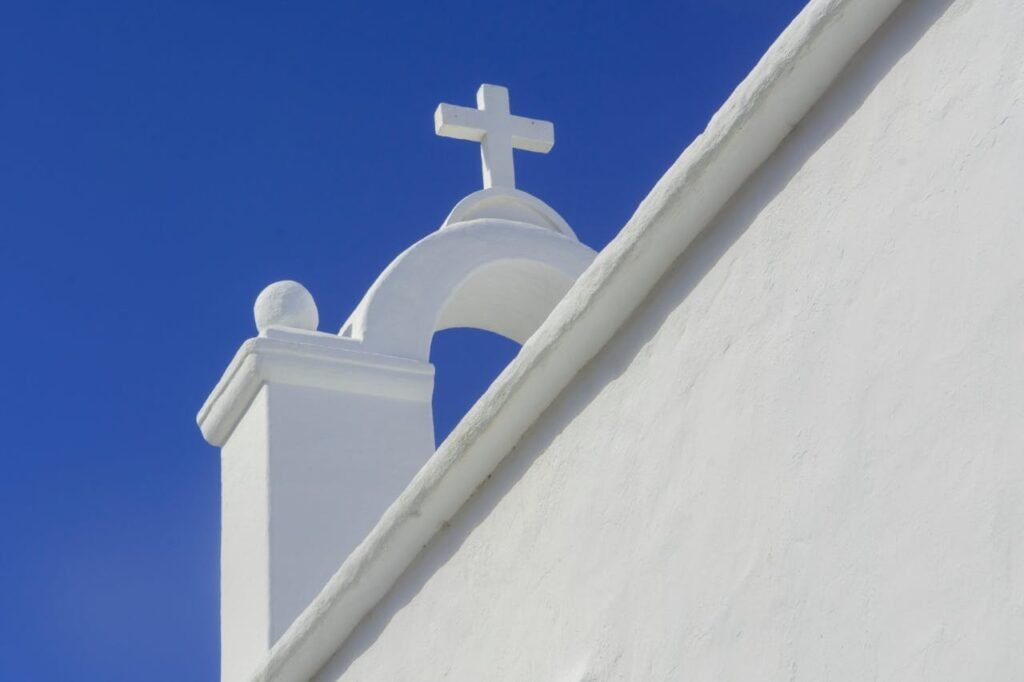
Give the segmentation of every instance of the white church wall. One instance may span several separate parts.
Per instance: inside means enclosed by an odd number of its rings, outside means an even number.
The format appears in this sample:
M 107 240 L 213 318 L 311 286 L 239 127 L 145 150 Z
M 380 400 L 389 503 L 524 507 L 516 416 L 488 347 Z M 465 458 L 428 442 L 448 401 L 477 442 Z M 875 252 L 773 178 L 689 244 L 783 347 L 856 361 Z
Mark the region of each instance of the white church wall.
M 446 530 L 442 531 L 322 671 L 319 680 L 498 680 L 1021 679 L 1024 671 L 1024 561 L 1019 540 L 1024 534 L 1024 226 L 1024 42 L 1024 8 L 1014 0 L 943 2 L 920 0 L 901 7 L 814 110 L 682 259 L 610 345 L 575 380 Z

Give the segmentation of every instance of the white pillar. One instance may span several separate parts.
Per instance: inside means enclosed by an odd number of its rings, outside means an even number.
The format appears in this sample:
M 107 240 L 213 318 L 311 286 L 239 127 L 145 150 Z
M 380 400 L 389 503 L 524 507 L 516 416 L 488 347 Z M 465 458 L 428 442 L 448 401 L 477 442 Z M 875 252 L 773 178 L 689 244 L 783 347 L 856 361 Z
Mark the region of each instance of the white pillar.
M 434 369 L 429 363 L 363 352 L 354 340 L 313 331 L 265 326 L 282 320 L 315 327 L 315 317 L 296 315 L 294 302 L 285 301 L 281 310 L 256 312 L 262 335 L 244 343 L 197 418 L 206 440 L 222 448 L 221 630 L 222 634 L 222 681 L 244 680 L 395 500 L 434 450 L 431 402 Z

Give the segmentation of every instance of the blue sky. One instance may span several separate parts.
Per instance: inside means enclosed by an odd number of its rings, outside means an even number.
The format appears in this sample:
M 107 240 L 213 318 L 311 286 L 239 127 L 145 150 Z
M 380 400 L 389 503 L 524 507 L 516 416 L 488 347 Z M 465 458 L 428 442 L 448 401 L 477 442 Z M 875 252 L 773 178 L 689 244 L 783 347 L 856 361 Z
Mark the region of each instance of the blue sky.
M 584 242 L 599 249 L 612 239 L 653 185 L 802 6 L 799 0 L 637 3 L 521 1 L 512 3 L 452 2 L 45 2 L 8 2 L 0 12 L 0 417 L 3 471 L 0 475 L 0 678 L 31 680 L 214 680 L 218 672 L 219 468 L 217 451 L 202 440 L 193 417 L 241 341 L 255 333 L 250 305 L 265 284 L 285 278 L 303 281 L 319 302 L 322 329 L 336 330 L 381 269 L 401 250 L 437 227 L 453 205 L 481 184 L 477 144 L 434 137 L 431 113 L 440 101 L 469 106 L 481 81 L 509 86 L 513 113 L 555 121 L 556 145 L 548 156 L 517 152 L 517 184 L 557 208 Z M 439 334 L 434 343 L 438 432 L 446 434 L 516 351 L 515 344 L 480 332 L 458 330 Z

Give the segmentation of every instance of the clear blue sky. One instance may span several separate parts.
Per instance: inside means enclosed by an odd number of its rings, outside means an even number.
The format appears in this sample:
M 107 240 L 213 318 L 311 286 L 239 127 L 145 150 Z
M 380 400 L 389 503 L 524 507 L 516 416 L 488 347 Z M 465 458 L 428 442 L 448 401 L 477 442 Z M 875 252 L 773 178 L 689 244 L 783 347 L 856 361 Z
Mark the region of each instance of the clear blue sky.
M 552 204 L 591 247 L 602 248 L 803 4 L 800 0 L 709 2 L 279 2 L 14 2 L 0 10 L 0 533 L 0 680 L 215 680 L 218 669 L 219 464 L 216 450 L 202 440 L 193 417 L 240 343 L 254 332 L 250 304 L 264 285 L 286 277 L 304 282 L 319 302 L 322 329 L 336 330 L 381 269 L 406 246 L 435 229 L 458 199 L 481 186 L 477 145 L 434 137 L 431 114 L 439 101 L 470 106 L 481 81 L 509 86 L 513 113 L 555 121 L 557 143 L 549 156 L 517 153 L 518 185 Z M 446 433 L 516 351 L 512 342 L 456 330 L 435 338 L 437 430 Z

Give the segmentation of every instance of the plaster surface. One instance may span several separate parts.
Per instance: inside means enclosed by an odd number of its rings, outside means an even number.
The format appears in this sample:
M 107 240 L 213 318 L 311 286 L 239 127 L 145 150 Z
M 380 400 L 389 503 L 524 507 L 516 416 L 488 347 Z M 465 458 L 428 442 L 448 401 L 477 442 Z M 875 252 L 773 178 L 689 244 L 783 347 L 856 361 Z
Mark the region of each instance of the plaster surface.
M 906 2 L 796 130 L 681 258 L 609 345 L 581 372 L 474 497 L 435 538 L 318 675 L 318 680 L 668 680 L 833 679 L 1010 680 L 1024 678 L 1024 561 L 1018 545 L 1024 531 L 1024 362 L 1023 250 L 1024 102 L 1024 7 L 1008 0 L 984 2 Z

